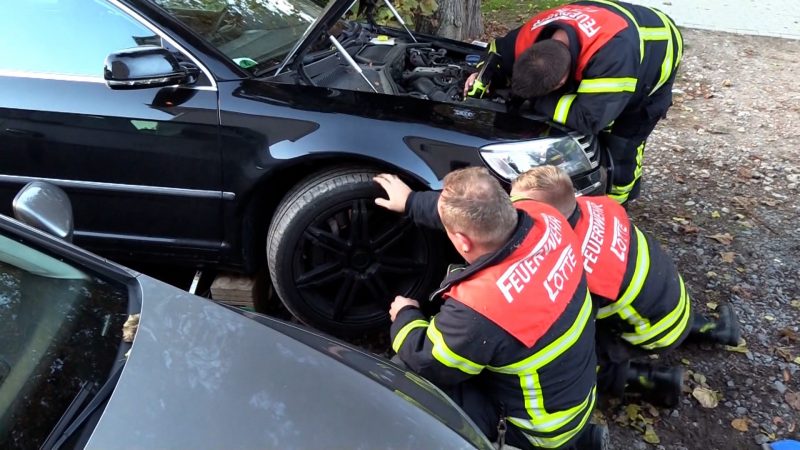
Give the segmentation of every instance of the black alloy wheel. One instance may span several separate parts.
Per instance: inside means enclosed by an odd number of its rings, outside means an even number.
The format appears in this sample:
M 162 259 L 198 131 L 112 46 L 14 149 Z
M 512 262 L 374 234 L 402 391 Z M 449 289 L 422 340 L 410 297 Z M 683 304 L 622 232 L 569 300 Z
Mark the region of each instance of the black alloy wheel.
M 270 275 L 279 296 L 289 311 L 306 324 L 342 336 L 349 336 L 387 326 L 389 305 L 397 294 L 425 302 L 444 272 L 440 250 L 445 235 L 417 228 L 409 219 L 374 205 L 374 199 L 385 194 L 371 179 L 377 174 L 361 168 L 341 168 L 324 172 L 307 179 L 290 192 L 279 207 L 270 227 L 267 251 Z

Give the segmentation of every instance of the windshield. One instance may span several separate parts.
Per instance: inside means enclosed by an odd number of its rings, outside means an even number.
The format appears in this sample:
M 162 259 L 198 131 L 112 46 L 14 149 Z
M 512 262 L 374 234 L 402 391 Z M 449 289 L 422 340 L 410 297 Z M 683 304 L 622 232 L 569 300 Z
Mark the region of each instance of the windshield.
M 116 361 L 122 337 L 122 326 L 127 317 L 128 294 L 125 286 L 105 282 L 64 261 L 57 259 L 4 235 L 0 235 L 0 448 L 38 448 L 42 443 L 85 383 L 96 388 L 104 383 Z
M 306 30 L 321 14 L 322 8 L 310 0 L 152 0 L 201 36 L 243 68 L 250 68 L 256 66 L 267 67 L 282 61 Z

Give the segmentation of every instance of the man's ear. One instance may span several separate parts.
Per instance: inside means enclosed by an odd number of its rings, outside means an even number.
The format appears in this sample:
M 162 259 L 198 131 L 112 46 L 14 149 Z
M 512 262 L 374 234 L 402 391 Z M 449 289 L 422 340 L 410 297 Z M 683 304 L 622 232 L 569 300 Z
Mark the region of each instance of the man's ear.
M 569 77 L 569 70 L 563 77 L 560 81 L 555 89 L 555 90 L 559 89 L 565 85 Z
M 457 244 L 457 248 L 463 253 L 468 253 L 473 250 L 474 246 L 472 239 L 468 236 L 462 233 L 458 232 L 453 235 Z

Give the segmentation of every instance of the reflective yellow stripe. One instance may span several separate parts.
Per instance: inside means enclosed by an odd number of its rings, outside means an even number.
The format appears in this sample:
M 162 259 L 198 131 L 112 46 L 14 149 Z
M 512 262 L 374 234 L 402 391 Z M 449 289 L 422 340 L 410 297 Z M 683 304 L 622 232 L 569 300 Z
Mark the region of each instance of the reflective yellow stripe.
M 591 315 L 592 304 L 590 295 L 587 291 L 581 311 L 575 321 L 567 331 L 544 348 L 531 356 L 521 361 L 509 365 L 496 367 L 487 365 L 487 369 L 497 373 L 510 374 L 523 374 L 534 371 L 551 362 L 569 347 L 575 343 L 580 336 Z
M 635 269 L 630 283 L 622 296 L 617 301 L 599 309 L 597 317 L 603 319 L 619 313 L 625 308 L 629 307 L 633 301 L 638 297 L 649 273 L 650 264 L 649 249 L 646 239 L 642 232 L 634 226 L 637 240 L 637 255 Z
M 670 28 L 673 32 L 677 39 L 677 45 L 678 49 L 677 53 L 677 57 L 675 61 L 675 69 L 679 65 L 682 60 L 683 48 L 683 40 L 682 35 L 679 30 L 672 21 L 667 18 L 667 22 Z
M 666 25 L 663 27 L 639 27 L 639 33 L 642 39 L 646 41 L 653 41 L 668 40 L 672 37 L 670 29 Z
M 426 321 L 421 319 L 417 319 L 403 326 L 395 337 L 392 343 L 392 348 L 396 353 L 400 351 L 399 350 L 410 331 L 417 328 L 423 328 L 428 326 L 430 324 Z
M 521 388 L 524 394 L 524 404 L 530 418 L 508 418 L 512 423 L 525 430 L 536 433 L 551 433 L 559 430 L 583 414 L 580 426 L 566 431 L 556 436 L 547 438 L 525 434 L 536 445 L 548 448 L 557 448 L 572 438 L 581 428 L 591 413 L 595 400 L 595 386 L 589 393 L 583 402 L 568 409 L 551 413 L 545 409 L 543 394 L 538 371 L 543 367 L 552 362 L 575 344 L 583 333 L 592 316 L 592 306 L 591 297 L 587 290 L 580 312 L 576 319 L 567 331 L 545 347 L 529 357 L 516 363 L 499 367 L 487 366 L 488 371 L 519 376 Z
M 497 53 L 496 44 L 496 40 L 493 39 L 489 44 L 488 53 Z
M 673 71 L 674 65 L 673 57 L 674 51 L 674 45 L 671 32 L 669 32 L 668 24 L 669 20 L 664 14 L 659 11 L 654 9 L 654 11 L 662 21 L 667 31 L 667 44 L 664 59 L 662 63 L 659 81 L 654 87 L 648 95 L 651 95 L 664 85 L 670 77 Z
M 554 113 L 553 120 L 554 122 L 562 124 L 566 124 L 567 117 L 572 103 L 576 99 L 576 94 L 569 94 L 561 97 L 558 102 Z
M 631 13 L 620 5 L 614 2 L 606 0 L 592 0 L 596 3 L 603 4 L 614 8 L 618 10 L 627 16 L 631 21 L 634 25 L 637 31 L 641 28 Z M 643 60 L 644 56 L 644 40 L 641 35 L 639 35 L 640 53 L 640 64 Z
M 587 398 L 590 402 L 577 426 L 570 430 L 552 437 L 548 437 L 534 436 L 524 432 L 523 433 L 533 445 L 543 448 L 560 448 L 566 443 L 575 437 L 579 432 L 583 430 L 584 426 L 591 416 L 596 400 L 596 387 L 594 387 Z M 521 429 L 530 430 L 534 425 L 531 421 L 517 418 L 509 417 L 510 422 Z
M 672 345 L 683 333 L 687 325 L 690 314 L 690 301 L 686 292 L 684 281 L 679 276 L 680 290 L 680 296 L 679 301 L 674 310 L 667 315 L 655 325 L 649 329 L 639 333 L 623 333 L 622 337 L 633 345 L 637 345 L 652 339 L 668 330 L 672 327 L 671 331 L 666 335 L 657 341 L 641 346 L 646 349 L 664 348 Z
M 433 344 L 432 354 L 434 358 L 445 366 L 460 370 L 471 375 L 475 375 L 481 372 L 484 366 L 471 361 L 454 353 L 447 345 L 441 333 L 436 327 L 434 317 L 427 329 L 427 335 Z
M 620 203 L 622 203 L 627 200 L 630 193 L 636 183 L 641 177 L 643 170 L 643 154 L 645 146 L 645 142 L 642 142 L 637 148 L 636 165 L 633 179 L 629 184 L 621 186 L 613 185 L 611 187 L 609 197 Z
M 606 93 L 629 92 L 635 92 L 636 89 L 637 79 L 630 77 L 625 77 L 621 78 L 608 78 L 586 79 L 582 80 L 577 91 L 579 93 Z

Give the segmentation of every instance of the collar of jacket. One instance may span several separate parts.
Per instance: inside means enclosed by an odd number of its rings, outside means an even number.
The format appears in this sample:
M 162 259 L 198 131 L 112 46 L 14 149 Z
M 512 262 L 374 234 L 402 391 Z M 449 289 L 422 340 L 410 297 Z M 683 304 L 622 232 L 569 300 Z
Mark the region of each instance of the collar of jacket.
M 573 229 L 575 228 L 581 217 L 581 212 L 577 202 L 573 211 L 567 219 L 568 222 Z
M 482 256 L 471 264 L 466 265 L 453 269 L 448 268 L 448 273 L 438 289 L 432 293 L 429 299 L 432 301 L 439 297 L 453 285 L 468 278 L 487 267 L 492 266 L 507 258 L 510 254 L 520 246 L 530 231 L 533 227 L 534 221 L 530 216 L 521 210 L 517 210 L 518 220 L 516 228 L 507 242 L 498 250 L 493 253 Z

